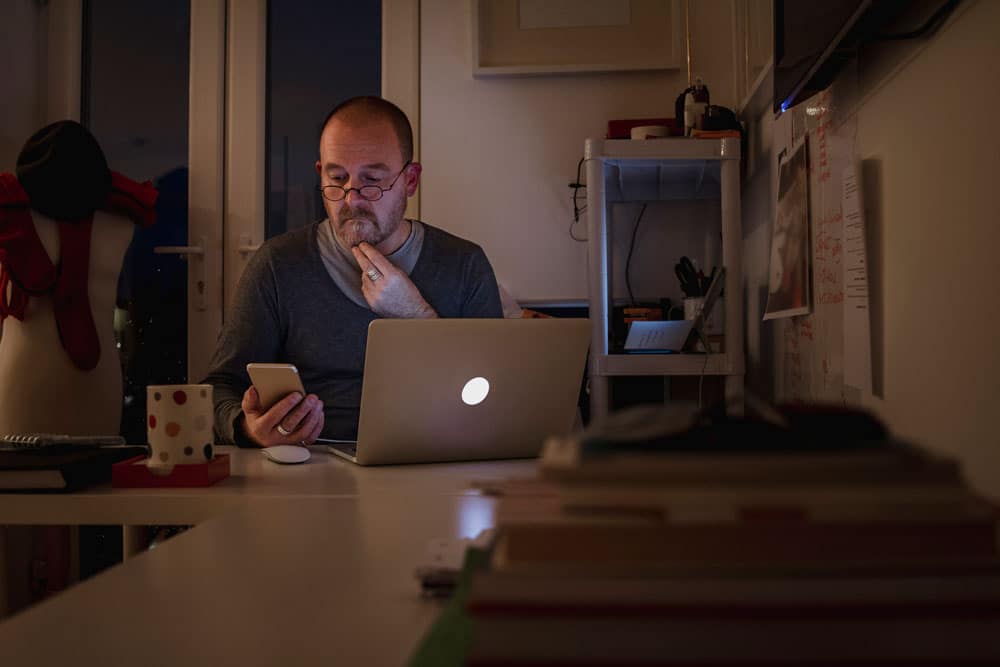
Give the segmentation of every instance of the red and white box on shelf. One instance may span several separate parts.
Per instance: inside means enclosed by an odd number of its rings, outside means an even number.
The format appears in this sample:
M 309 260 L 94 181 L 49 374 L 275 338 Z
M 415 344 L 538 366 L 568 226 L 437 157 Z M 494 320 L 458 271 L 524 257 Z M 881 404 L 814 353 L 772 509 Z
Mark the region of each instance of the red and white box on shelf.
M 148 468 L 146 457 L 140 456 L 128 459 L 112 466 L 112 488 L 137 488 L 150 487 L 157 488 L 178 487 L 208 487 L 230 476 L 230 456 L 226 454 L 216 454 L 210 462 L 175 465 L 168 475 L 157 475 Z

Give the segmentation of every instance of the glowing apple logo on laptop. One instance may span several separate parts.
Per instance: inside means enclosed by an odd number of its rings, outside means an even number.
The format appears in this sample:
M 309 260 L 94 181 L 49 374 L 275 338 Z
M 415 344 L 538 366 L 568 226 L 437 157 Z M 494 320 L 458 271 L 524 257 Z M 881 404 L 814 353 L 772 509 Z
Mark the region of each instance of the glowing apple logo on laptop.
M 479 404 L 485 399 L 489 392 L 489 382 L 483 377 L 474 377 L 465 384 L 462 390 L 461 396 L 464 403 L 471 406 Z

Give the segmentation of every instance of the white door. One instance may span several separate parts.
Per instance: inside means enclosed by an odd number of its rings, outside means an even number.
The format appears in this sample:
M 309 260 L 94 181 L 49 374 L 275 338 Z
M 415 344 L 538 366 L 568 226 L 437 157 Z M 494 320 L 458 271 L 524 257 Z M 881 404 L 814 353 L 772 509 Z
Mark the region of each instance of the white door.
M 83 59 L 80 69 L 80 121 L 91 130 L 104 150 L 110 168 L 138 181 L 151 180 L 158 189 L 157 223 L 149 229 L 137 229 L 123 264 L 118 291 L 115 329 L 125 378 L 122 432 L 131 441 L 145 441 L 145 385 L 197 381 L 207 368 L 222 321 L 222 263 L 224 158 L 223 151 L 225 71 L 226 0 L 175 1 L 162 3 L 104 0 L 82 3 L 64 2 L 51 4 L 51 12 L 69 11 L 78 5 Z
M 326 110 L 354 94 L 382 94 L 408 113 L 415 129 L 415 150 L 419 151 L 419 0 L 385 0 L 379 5 L 341 1 L 177 0 L 162 3 L 128 0 L 64 0 L 48 4 L 49 107 L 46 121 L 76 117 L 93 131 L 113 168 L 136 180 L 153 180 L 161 192 L 159 224 L 137 234 L 123 270 L 116 325 L 126 380 L 122 434 L 141 442 L 145 437 L 145 384 L 196 381 L 205 375 L 235 287 L 249 257 L 264 239 L 322 217 L 312 182 L 313 143 Z M 82 52 L 84 61 L 78 68 L 73 61 Z M 408 213 L 418 215 L 415 201 Z

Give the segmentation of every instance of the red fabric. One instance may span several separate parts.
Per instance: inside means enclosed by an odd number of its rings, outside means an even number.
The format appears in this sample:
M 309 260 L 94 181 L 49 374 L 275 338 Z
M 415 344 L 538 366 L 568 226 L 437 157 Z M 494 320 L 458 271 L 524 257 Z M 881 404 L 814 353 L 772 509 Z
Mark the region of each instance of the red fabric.
M 23 321 L 26 311 L 28 299 L 27 293 L 12 282 L 11 277 L 3 265 L 0 265 L 0 324 L 9 315 L 13 316 Z M 8 297 L 8 286 L 10 285 L 10 294 Z
M 50 260 L 38 236 L 31 218 L 27 194 L 12 173 L 0 174 L 0 266 L 0 322 L 11 314 L 23 320 L 28 294 L 44 294 L 53 288 L 57 278 L 57 270 Z M 11 293 L 8 299 L 8 285 Z
M 107 200 L 102 208 L 128 217 L 143 228 L 147 228 L 155 224 L 156 218 L 155 203 L 158 196 L 158 192 L 151 182 L 138 183 L 112 170 L 111 190 Z
M 60 262 L 58 268 L 52 263 L 35 229 L 31 216 L 28 196 L 14 174 L 0 174 L 0 323 L 9 315 L 24 320 L 29 295 L 52 293 L 56 323 L 62 345 L 75 365 L 82 370 L 92 370 L 100 360 L 100 345 L 90 306 L 88 289 L 90 244 L 93 218 L 75 221 L 57 221 L 60 239 Z M 156 220 L 155 203 L 158 193 L 149 181 L 141 184 L 112 171 L 112 190 L 102 209 L 129 217 L 142 227 L 150 227 Z
M 90 242 L 92 227 L 92 219 L 73 223 L 59 222 L 59 233 L 62 252 L 59 277 L 53 296 L 54 311 L 58 332 L 63 346 L 76 366 L 82 370 L 92 370 L 100 360 L 100 345 L 90 306 L 88 289 Z

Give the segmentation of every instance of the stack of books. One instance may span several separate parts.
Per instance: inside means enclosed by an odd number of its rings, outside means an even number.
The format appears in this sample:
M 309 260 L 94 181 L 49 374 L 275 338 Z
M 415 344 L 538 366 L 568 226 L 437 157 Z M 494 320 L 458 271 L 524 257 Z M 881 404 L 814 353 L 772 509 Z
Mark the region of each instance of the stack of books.
M 550 439 L 542 453 L 538 483 L 514 485 L 499 503 L 496 539 L 459 596 L 470 630 L 463 661 L 469 665 L 726 665 L 1000 665 L 1000 564 L 995 507 L 968 489 L 957 463 L 890 440 L 788 447 L 787 439 L 774 446 L 695 447 L 690 439 L 609 442 L 585 437 Z
M 69 492 L 110 480 L 112 467 L 116 463 L 132 457 L 144 456 L 147 452 L 146 446 L 128 446 L 120 436 L 93 435 L 89 436 L 43 433 L 0 435 L 0 492 Z

